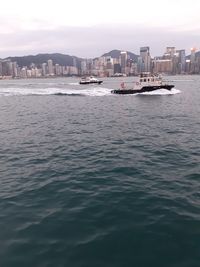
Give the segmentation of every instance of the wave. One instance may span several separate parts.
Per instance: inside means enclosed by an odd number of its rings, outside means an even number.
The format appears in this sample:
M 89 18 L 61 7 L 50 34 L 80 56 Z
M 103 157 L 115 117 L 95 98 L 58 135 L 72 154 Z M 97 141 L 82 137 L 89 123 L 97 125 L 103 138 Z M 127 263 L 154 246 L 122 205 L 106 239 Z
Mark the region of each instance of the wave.
M 172 88 L 174 89 L 169 90 L 171 91 L 165 89 L 161 89 L 150 92 L 146 92 L 137 94 L 138 95 L 173 95 L 181 93 L 182 92 L 178 89 Z
M 69 85 L 79 85 L 79 82 L 71 82 L 69 83 L 67 84 Z
M 183 79 L 174 79 L 172 80 L 166 80 L 166 82 L 194 82 L 194 80 L 192 79 L 185 79 L 187 80 Z
M 53 87 L 45 88 L 34 88 L 36 89 L 30 88 L 18 88 L 15 87 L 11 88 L 4 88 L 0 89 L 0 96 L 20 96 L 39 95 L 43 95 L 43 96 L 47 95 L 51 95 L 64 96 L 64 95 L 69 96 L 100 96 L 111 95 L 111 89 L 100 87 L 92 87 L 85 89 L 66 89 Z
M 50 95 L 65 96 L 104 96 L 113 95 L 110 88 L 98 87 L 90 87 L 82 89 L 67 89 L 54 87 L 51 87 L 47 88 L 34 88 L 36 89 L 30 88 L 8 88 L 0 89 L 0 96 L 27 96 L 31 95 L 40 96 Z M 170 91 L 163 89 L 157 90 L 152 92 L 148 92 L 140 93 L 132 95 L 132 96 L 141 95 L 174 95 L 180 93 L 181 91 L 177 89 L 174 88 Z

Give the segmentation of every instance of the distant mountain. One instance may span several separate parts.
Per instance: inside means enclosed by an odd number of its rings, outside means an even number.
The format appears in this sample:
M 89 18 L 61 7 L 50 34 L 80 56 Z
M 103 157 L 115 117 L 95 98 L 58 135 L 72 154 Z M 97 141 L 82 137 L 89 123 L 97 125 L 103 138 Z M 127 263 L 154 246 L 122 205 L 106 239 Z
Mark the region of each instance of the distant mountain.
M 39 67 L 41 64 L 46 62 L 51 59 L 53 62 L 53 64 L 58 64 L 62 66 L 73 66 L 75 61 L 77 65 L 77 67 L 81 67 L 80 66 L 82 59 L 75 56 L 72 56 L 58 53 L 54 53 L 52 54 L 44 54 L 32 55 L 17 57 L 9 57 L 5 59 L 9 59 L 13 62 L 17 62 L 17 63 L 20 67 L 27 66 L 29 67 L 32 63 Z M 113 58 L 119 58 L 120 56 L 120 50 L 113 50 L 101 56 L 110 56 Z M 130 52 L 127 52 L 128 55 L 132 60 L 137 61 L 138 55 L 135 54 Z
M 121 50 L 115 50 L 117 49 L 113 50 L 109 52 L 102 55 L 102 56 L 106 57 L 107 56 L 111 56 L 113 58 L 119 58 L 120 56 Z M 138 57 L 139 56 L 131 52 L 127 51 L 128 56 L 132 59 L 132 60 L 137 61 Z
M 18 57 L 10 57 L 6 59 L 10 59 L 13 62 L 15 62 L 15 60 L 20 67 L 26 66 L 30 66 L 33 63 L 37 65 L 42 65 L 40 64 L 47 62 L 50 58 L 53 62 L 53 64 L 58 64 L 62 66 L 73 66 L 74 59 L 75 61 L 76 59 L 76 64 L 79 65 L 81 60 L 80 58 L 73 56 L 57 53 L 53 53 L 55 54 L 43 54 L 33 55 Z

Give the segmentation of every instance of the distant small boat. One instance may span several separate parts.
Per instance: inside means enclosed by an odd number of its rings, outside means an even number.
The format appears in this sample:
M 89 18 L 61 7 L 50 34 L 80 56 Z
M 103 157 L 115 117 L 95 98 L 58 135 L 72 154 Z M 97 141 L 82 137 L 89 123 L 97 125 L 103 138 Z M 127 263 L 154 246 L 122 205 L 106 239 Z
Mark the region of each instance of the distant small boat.
M 120 73 L 115 73 L 115 74 L 110 77 L 126 77 L 128 75 Z
M 121 84 L 121 88 L 116 90 L 112 90 L 111 93 L 116 94 L 133 94 L 147 92 L 156 91 L 154 90 L 163 89 L 170 90 L 175 86 L 173 85 L 167 84 L 163 82 L 161 76 L 160 76 L 156 74 L 150 74 L 149 72 L 145 72 L 140 74 L 139 79 L 137 82 L 134 82 L 132 87 L 128 86 L 123 82 Z
M 102 80 L 98 80 L 98 79 L 92 76 L 88 77 L 82 77 L 79 83 L 80 84 L 101 84 L 103 81 Z

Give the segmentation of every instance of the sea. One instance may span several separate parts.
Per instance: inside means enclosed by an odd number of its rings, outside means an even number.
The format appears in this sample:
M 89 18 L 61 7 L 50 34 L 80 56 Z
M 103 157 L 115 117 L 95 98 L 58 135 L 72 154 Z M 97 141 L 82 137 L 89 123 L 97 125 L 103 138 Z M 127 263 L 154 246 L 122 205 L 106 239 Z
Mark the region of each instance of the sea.
M 133 95 L 113 95 L 110 90 L 119 88 L 121 82 L 132 83 L 135 77 L 104 78 L 102 85 L 79 85 L 79 78 L 16 79 L 0 81 L 0 267 L 200 267 L 200 75 L 185 76 L 163 76 L 164 80 L 176 86 L 170 91 L 162 89 L 153 92 Z

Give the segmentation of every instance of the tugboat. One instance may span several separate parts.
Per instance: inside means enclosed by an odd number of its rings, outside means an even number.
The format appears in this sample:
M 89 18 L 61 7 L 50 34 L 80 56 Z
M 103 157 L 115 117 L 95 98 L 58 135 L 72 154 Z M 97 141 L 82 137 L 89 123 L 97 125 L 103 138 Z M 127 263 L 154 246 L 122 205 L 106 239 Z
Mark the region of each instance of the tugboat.
M 120 89 L 112 90 L 111 93 L 116 94 L 133 94 L 147 92 L 156 91 L 154 90 L 163 89 L 170 90 L 175 86 L 169 84 L 163 83 L 161 76 L 156 74 L 152 74 L 149 72 L 144 72 L 140 74 L 138 82 L 134 82 L 133 87 L 131 88 L 126 86 L 124 82 L 122 84 L 121 82 L 121 87 Z
M 104 81 L 100 80 L 99 80 L 92 76 L 88 77 L 82 77 L 79 83 L 80 84 L 100 84 Z

